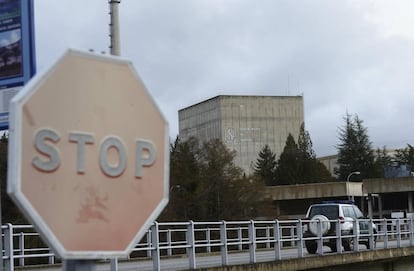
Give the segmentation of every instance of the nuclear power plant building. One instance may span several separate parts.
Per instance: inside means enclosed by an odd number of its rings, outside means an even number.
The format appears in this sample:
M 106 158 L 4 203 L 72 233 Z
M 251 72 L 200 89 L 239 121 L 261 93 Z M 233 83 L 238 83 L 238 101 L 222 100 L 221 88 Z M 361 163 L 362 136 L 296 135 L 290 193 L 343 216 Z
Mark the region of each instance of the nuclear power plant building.
M 231 150 L 235 150 L 237 153 L 235 160 L 236 165 L 240 166 L 247 174 L 253 173 L 253 167 L 257 160 L 259 153 L 263 148 L 267 144 L 278 158 L 282 152 L 285 145 L 288 134 L 291 133 L 297 142 L 301 124 L 304 122 L 303 96 L 250 96 L 220 95 L 193 105 L 183 109 L 179 110 L 179 137 L 184 141 L 193 136 L 202 142 L 217 138 L 222 140 L 225 145 Z

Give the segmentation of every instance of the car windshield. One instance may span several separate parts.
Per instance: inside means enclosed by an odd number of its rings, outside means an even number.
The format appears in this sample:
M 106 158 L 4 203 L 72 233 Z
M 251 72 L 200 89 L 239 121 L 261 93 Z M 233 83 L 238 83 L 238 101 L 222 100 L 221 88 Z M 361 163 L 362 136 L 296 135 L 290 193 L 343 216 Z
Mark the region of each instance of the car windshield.
M 322 215 L 326 216 L 329 220 L 334 220 L 338 219 L 338 206 L 336 205 L 317 205 L 312 207 L 310 211 L 309 216 L 311 218 L 316 215 Z

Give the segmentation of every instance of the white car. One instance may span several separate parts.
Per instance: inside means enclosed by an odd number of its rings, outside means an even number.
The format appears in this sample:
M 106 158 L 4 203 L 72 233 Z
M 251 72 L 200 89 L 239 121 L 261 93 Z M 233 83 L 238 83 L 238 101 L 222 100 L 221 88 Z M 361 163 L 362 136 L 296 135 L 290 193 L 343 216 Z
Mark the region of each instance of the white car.
M 359 208 L 355 204 L 339 203 L 324 203 L 322 204 L 315 204 L 310 206 L 306 214 L 306 221 L 309 223 L 305 223 L 303 237 L 306 238 L 315 237 L 320 235 L 325 236 L 337 236 L 336 229 L 336 225 L 338 222 L 341 230 L 342 242 L 345 251 L 349 251 L 353 250 L 353 237 L 345 237 L 351 235 L 355 232 L 359 233 L 359 243 L 366 245 L 367 248 L 370 249 L 369 234 L 371 225 L 373 233 L 376 234 L 376 225 L 365 218 Z M 317 250 L 317 240 L 305 240 L 305 244 L 307 251 L 311 254 L 315 254 Z M 328 238 L 323 240 L 324 244 L 330 247 L 332 251 L 337 251 L 336 238 Z M 354 230 L 354 221 L 358 220 L 356 232 Z M 374 236 L 374 247 L 376 241 Z

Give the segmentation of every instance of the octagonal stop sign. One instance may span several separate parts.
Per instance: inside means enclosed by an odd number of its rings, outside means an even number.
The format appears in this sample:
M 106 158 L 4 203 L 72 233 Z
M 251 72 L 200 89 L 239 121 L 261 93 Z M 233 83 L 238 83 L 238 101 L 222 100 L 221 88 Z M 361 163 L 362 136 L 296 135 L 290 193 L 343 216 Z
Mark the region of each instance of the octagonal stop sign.
M 118 58 L 73 50 L 68 50 L 47 72 L 34 78 L 11 100 L 10 117 L 8 192 L 17 204 L 59 256 L 65 259 L 89 259 L 116 256 L 125 257 L 144 234 L 168 202 L 169 156 L 168 124 L 129 62 Z

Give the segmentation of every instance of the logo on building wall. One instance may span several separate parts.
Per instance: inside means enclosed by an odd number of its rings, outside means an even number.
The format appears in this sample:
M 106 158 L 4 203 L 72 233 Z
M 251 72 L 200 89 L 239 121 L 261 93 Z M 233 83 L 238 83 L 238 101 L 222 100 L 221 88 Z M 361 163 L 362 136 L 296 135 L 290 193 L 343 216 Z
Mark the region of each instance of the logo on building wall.
M 228 142 L 234 142 L 236 138 L 236 133 L 234 128 L 228 128 L 225 135 L 225 140 Z

